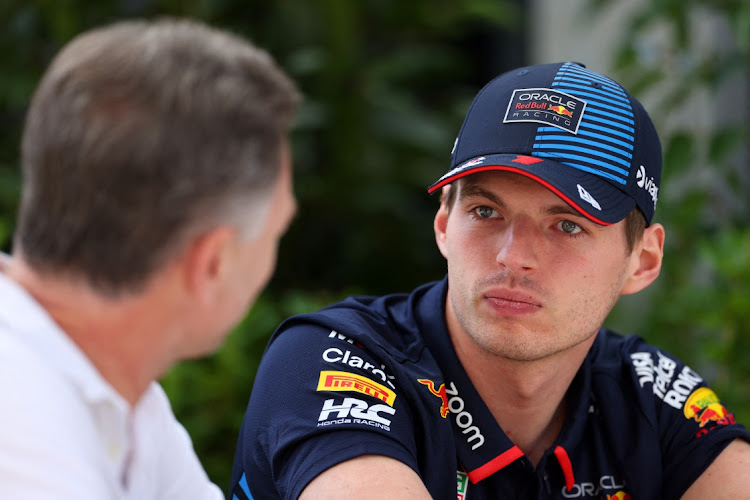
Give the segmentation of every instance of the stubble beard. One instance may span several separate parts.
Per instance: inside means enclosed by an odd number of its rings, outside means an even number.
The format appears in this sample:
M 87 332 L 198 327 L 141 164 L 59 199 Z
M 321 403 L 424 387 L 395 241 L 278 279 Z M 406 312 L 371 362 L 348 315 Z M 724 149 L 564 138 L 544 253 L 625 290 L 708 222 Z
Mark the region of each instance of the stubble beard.
M 611 287 L 610 296 L 606 302 L 598 302 L 594 296 L 582 296 L 578 307 L 555 321 L 549 319 L 547 325 L 535 318 L 491 316 L 482 312 L 486 307 L 482 291 L 489 285 L 503 285 L 533 292 L 537 296 L 542 297 L 547 304 L 555 304 L 554 297 L 549 291 L 528 278 L 517 280 L 507 276 L 497 276 L 479 282 L 468 295 L 459 298 L 450 293 L 451 305 L 457 320 L 463 330 L 482 351 L 491 356 L 511 361 L 522 362 L 530 362 L 542 360 L 571 349 L 591 339 L 598 332 L 604 321 L 618 299 L 624 281 L 625 269 Z M 463 306 L 455 301 L 462 301 Z

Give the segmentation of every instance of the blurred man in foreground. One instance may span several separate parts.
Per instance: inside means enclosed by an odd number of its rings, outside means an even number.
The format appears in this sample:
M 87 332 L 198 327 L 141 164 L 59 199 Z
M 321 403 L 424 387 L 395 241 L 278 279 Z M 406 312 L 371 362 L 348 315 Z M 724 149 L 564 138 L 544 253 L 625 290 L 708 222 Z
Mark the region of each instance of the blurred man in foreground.
M 0 415 L 0 499 L 220 499 L 221 491 L 210 482 L 194 452 L 186 431 L 175 419 L 166 396 L 156 380 L 176 362 L 214 351 L 265 285 L 275 266 L 277 245 L 295 211 L 287 134 L 297 108 L 298 91 L 266 53 L 237 37 L 194 22 L 167 20 L 155 22 L 122 22 L 82 34 L 64 47 L 44 75 L 28 111 L 22 146 L 23 188 L 12 258 L 5 260 L 0 278 L 0 392 L 4 408 Z

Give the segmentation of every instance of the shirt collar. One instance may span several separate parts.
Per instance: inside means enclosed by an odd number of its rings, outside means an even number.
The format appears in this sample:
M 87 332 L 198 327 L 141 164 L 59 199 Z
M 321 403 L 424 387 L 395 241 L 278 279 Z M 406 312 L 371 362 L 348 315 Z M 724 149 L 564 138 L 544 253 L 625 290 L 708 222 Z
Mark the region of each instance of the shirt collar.
M 130 407 L 126 400 L 105 380 L 85 354 L 55 322 L 41 305 L 20 285 L 0 272 L 0 327 L 6 335 L 10 335 L 41 357 L 75 385 L 85 399 L 91 403 L 106 402 L 116 407 L 123 412 L 128 412 Z

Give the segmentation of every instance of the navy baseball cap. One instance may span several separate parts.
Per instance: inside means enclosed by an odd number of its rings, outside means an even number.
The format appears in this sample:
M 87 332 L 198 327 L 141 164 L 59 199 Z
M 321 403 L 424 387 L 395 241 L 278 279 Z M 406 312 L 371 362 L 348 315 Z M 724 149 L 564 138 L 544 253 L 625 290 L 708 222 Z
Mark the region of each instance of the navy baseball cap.
M 495 170 L 515 172 L 535 180 L 552 191 L 585 217 L 601 225 L 609 225 L 620 221 L 637 206 L 650 225 L 658 198 L 661 173 L 661 145 L 653 123 L 642 105 L 614 80 L 589 70 L 579 63 L 566 62 L 518 68 L 500 75 L 484 87 L 474 99 L 454 145 L 450 170 L 428 189 L 431 194 L 443 186 L 469 174 Z

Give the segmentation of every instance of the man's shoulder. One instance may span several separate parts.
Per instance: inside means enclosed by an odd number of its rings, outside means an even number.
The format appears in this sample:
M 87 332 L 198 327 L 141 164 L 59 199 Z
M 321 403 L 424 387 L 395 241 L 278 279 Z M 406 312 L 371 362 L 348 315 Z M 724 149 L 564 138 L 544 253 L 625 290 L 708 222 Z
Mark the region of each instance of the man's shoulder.
M 639 364 L 640 360 L 650 356 L 658 357 L 663 356 L 681 363 L 677 358 L 661 348 L 649 343 L 640 336 L 635 334 L 624 335 L 609 329 L 603 328 L 599 331 L 589 354 L 589 359 L 593 370 L 599 372 L 606 372 L 617 374 Z
M 42 401 L 59 394 L 58 385 L 63 385 L 60 375 L 56 368 L 39 349 L 35 349 L 33 343 L 24 341 L 23 334 L 12 329 L 5 325 L 0 325 L 0 386 L 6 402 L 8 397 L 15 395 L 23 402 L 38 400 Z
M 313 313 L 292 317 L 282 324 L 272 338 L 260 364 L 243 424 L 235 460 L 234 484 L 241 480 L 243 471 L 257 492 L 286 491 L 293 497 L 314 477 L 330 467 L 362 455 L 380 455 L 394 458 L 418 470 L 421 466 L 417 459 L 439 434 L 440 459 L 455 460 L 450 423 L 441 412 L 443 401 L 434 386 L 442 379 L 439 367 L 422 340 L 423 325 L 418 317 L 440 314 L 441 309 L 429 308 L 418 293 L 368 297 L 352 297 Z M 420 379 L 428 379 L 434 383 L 432 392 Z M 445 486 L 450 478 L 442 477 Z
M 674 434 L 678 428 L 684 430 L 687 436 L 700 437 L 714 429 L 736 427 L 733 414 L 724 405 L 720 398 L 709 386 L 707 381 L 689 365 L 668 352 L 649 343 L 640 337 L 633 335 L 623 337 L 610 331 L 601 331 L 591 355 L 592 391 L 602 405 L 617 413 L 630 413 L 644 418 L 655 428 L 663 432 L 669 427 Z
M 0 391 L 7 411 L 0 412 L 0 448 L 15 449 L 20 446 L 26 450 L 24 456 L 32 456 L 36 453 L 49 455 L 70 453 L 73 448 L 78 456 L 91 452 L 96 446 L 97 436 L 90 410 L 77 387 L 43 355 L 5 329 L 0 328 Z
M 288 344 L 292 343 L 303 348 L 310 343 L 318 345 L 323 338 L 343 340 L 371 351 L 379 351 L 395 358 L 399 361 L 415 360 L 424 346 L 420 327 L 419 306 L 426 290 L 430 290 L 436 285 L 431 283 L 417 289 L 411 293 L 402 293 L 379 296 L 352 296 L 315 312 L 294 316 L 284 321 L 278 328 L 269 342 L 269 346 L 279 342 Z
M 641 337 L 633 334 L 625 336 L 603 328 L 599 333 L 590 355 L 591 370 L 596 375 L 615 382 L 627 389 L 634 388 L 638 392 L 649 397 L 653 397 L 676 408 L 681 408 L 686 396 L 704 380 L 685 363 L 669 352 L 647 342 Z

